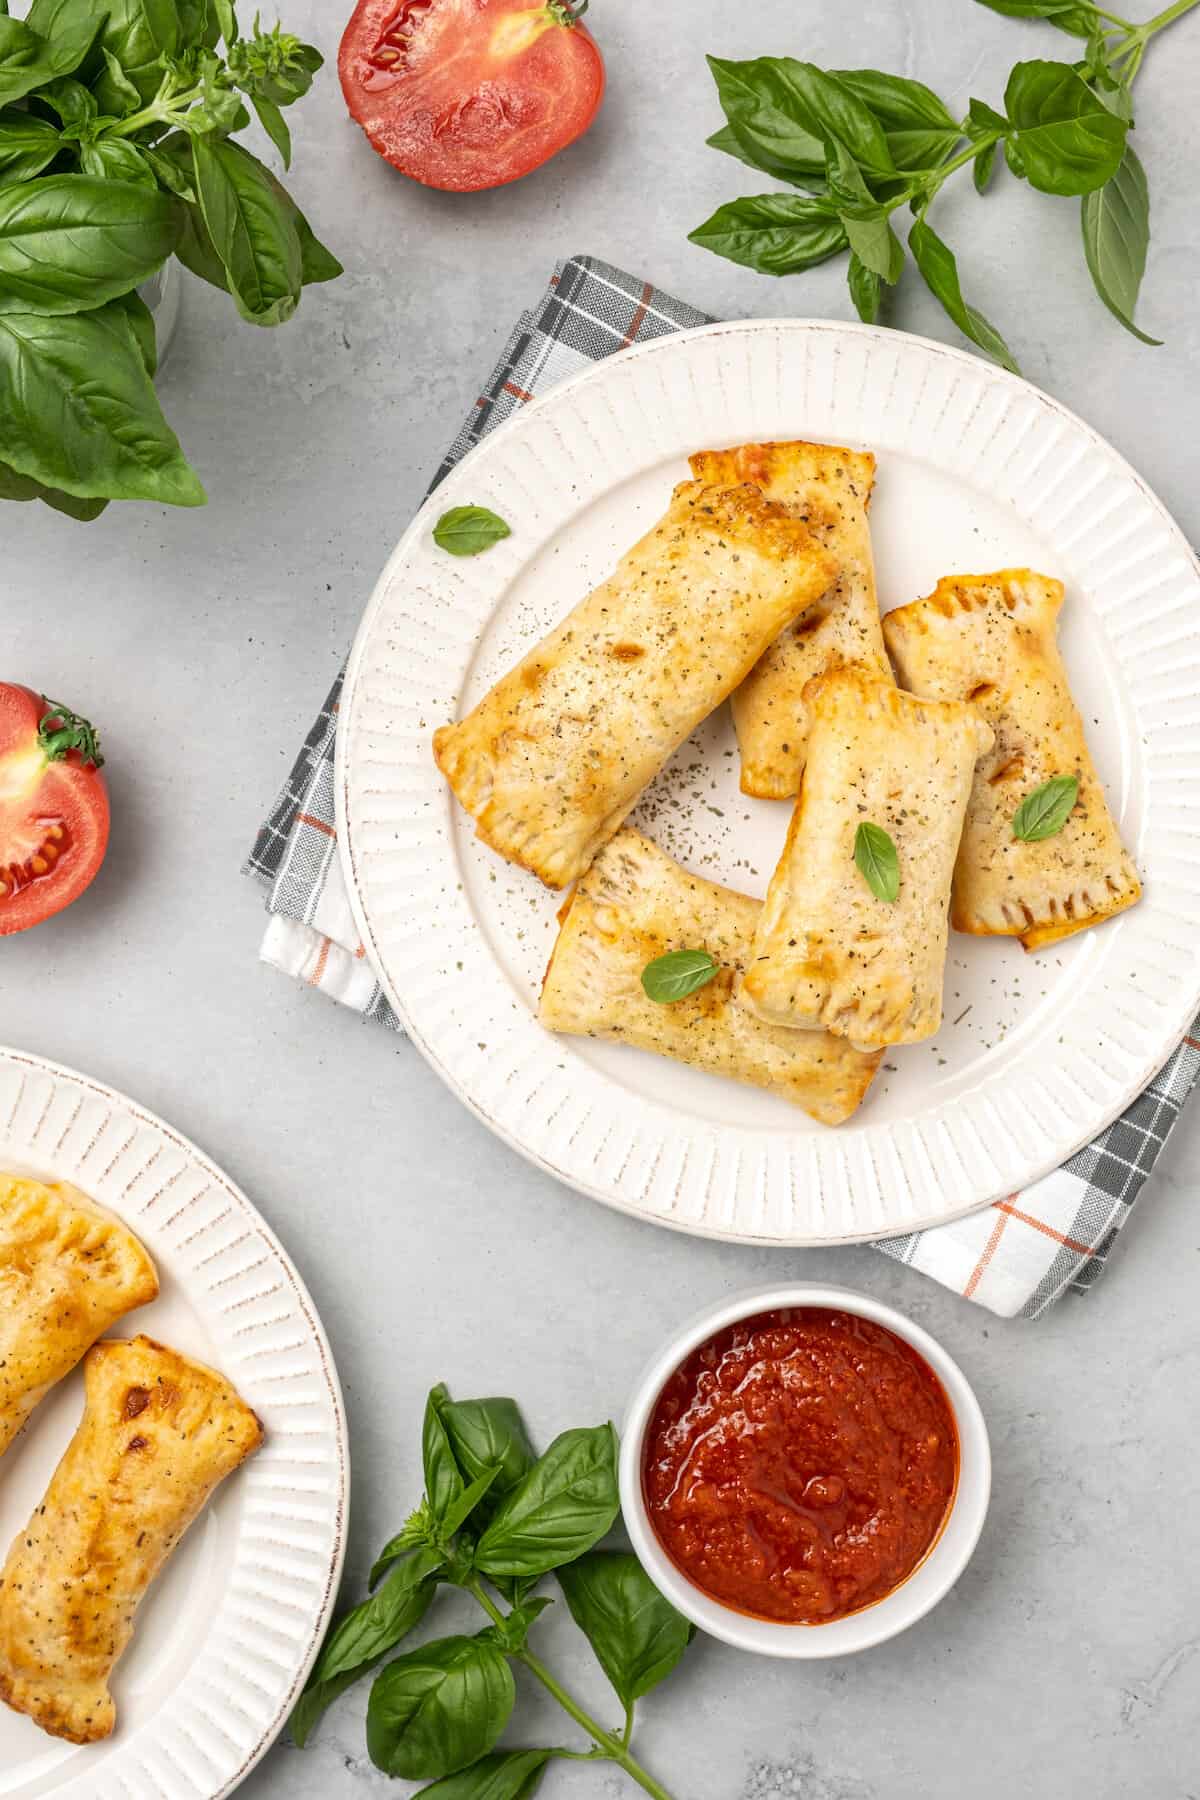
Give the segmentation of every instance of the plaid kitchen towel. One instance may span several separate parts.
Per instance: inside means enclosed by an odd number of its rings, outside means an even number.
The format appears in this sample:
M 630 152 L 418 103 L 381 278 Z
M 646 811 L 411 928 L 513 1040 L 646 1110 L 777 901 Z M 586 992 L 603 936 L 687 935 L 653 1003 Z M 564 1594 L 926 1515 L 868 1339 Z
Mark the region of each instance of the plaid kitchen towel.
M 1095 1282 L 1200 1072 L 1200 1017 L 1173 1057 L 1122 1117 L 1057 1171 L 1032 1186 L 964 1219 L 875 1246 L 1001 1315 L 1036 1317 L 1070 1288 L 1083 1293 Z M 270 919 L 261 949 L 263 960 L 394 1029 L 400 1028 L 358 939 L 337 851 L 334 794 L 334 744 L 341 680 L 339 676 L 250 855 L 246 870 L 267 885 Z M 434 478 L 431 489 L 474 444 L 528 401 L 590 364 L 627 347 L 708 320 L 707 316 L 632 276 L 590 257 L 575 257 L 557 267 L 540 305 L 521 317 L 493 374 Z

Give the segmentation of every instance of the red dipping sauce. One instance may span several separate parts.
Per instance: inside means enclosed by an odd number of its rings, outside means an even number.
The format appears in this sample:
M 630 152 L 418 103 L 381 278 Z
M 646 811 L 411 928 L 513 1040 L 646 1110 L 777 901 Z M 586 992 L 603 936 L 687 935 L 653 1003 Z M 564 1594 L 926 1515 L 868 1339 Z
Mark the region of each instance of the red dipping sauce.
M 956 1489 L 959 1455 L 954 1415 L 940 1381 L 922 1357 L 890 1330 L 853 1314 L 819 1307 L 796 1307 L 760 1314 L 726 1328 L 689 1354 L 660 1393 L 646 1432 L 642 1475 L 649 1520 L 668 1555 L 686 1577 L 713 1598 L 746 1614 L 783 1623 L 816 1624 L 838 1619 L 883 1599 L 913 1572 L 939 1536 Z

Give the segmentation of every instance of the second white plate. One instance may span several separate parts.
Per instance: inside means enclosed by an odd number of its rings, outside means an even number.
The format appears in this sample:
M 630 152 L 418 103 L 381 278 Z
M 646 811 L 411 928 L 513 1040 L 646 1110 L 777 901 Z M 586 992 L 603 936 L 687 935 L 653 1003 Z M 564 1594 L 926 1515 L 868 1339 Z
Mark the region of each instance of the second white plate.
M 681 333 L 607 360 L 530 405 L 464 459 L 414 521 L 378 582 L 353 650 L 343 697 L 337 791 L 343 852 L 361 931 L 399 1015 L 426 1056 L 473 1109 L 521 1152 L 586 1193 L 667 1225 L 742 1240 L 800 1243 L 860 1239 L 935 1224 L 1018 1189 L 1067 1158 L 1123 1109 L 1172 1051 L 1200 1000 L 1200 569 L 1164 508 L 1108 444 L 1043 393 L 965 353 L 901 334 L 829 322 L 758 320 Z M 944 1028 L 932 1042 L 892 1054 L 859 1116 L 832 1132 L 779 1100 L 620 1046 L 548 1035 L 536 1022 L 536 996 L 555 933 L 556 897 L 482 847 L 434 767 L 429 742 L 437 724 L 461 714 L 593 584 L 661 513 L 693 449 L 787 436 L 870 447 L 880 459 L 872 519 L 882 609 L 928 593 L 940 575 L 1028 563 L 1067 582 L 1062 647 L 1110 801 L 1146 880 L 1145 900 L 1112 924 L 1034 957 L 1011 942 L 951 937 Z M 786 830 L 788 808 L 740 795 L 733 732 L 724 707 L 694 735 L 645 795 L 632 821 L 698 873 L 762 894 Z M 447 507 L 486 504 L 508 520 L 513 535 L 482 557 L 455 561 L 434 546 L 430 528 Z
M 83 1076 L 16 1051 L 0 1050 L 0 1169 L 73 1182 L 136 1231 L 155 1261 L 162 1285 L 158 1300 L 120 1320 L 112 1336 L 145 1332 L 221 1370 L 265 1422 L 264 1447 L 220 1488 L 148 1595 L 112 1683 L 119 1717 L 114 1735 L 97 1745 L 76 1746 L 48 1737 L 29 1720 L 0 1706 L 0 1800 L 215 1800 L 232 1792 L 281 1730 L 329 1622 L 344 1553 L 348 1482 L 346 1427 L 336 1369 L 314 1306 L 293 1264 L 245 1196 L 191 1143 L 128 1099 Z M 77 1370 L 43 1402 L 0 1463 L 0 1559 L 35 1507 L 81 1416 L 83 1375 Z

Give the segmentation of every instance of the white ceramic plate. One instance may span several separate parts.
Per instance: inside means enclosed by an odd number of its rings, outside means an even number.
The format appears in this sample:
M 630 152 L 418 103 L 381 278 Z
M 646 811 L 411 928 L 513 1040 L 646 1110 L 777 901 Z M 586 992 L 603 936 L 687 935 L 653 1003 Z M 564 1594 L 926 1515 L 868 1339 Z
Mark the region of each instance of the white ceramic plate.
M 122 1218 L 142 1239 L 160 1271 L 161 1294 L 154 1304 L 127 1315 L 115 1334 L 146 1332 L 221 1369 L 265 1421 L 265 1446 L 223 1485 L 184 1541 L 141 1608 L 134 1638 L 113 1678 L 119 1721 L 111 1739 L 81 1748 L 47 1737 L 27 1719 L 0 1707 L 0 1800 L 216 1800 L 235 1788 L 277 1735 L 320 1644 L 340 1575 L 349 1490 L 344 1408 L 329 1346 L 304 1284 L 281 1247 L 245 1196 L 188 1141 L 133 1103 L 96 1082 L 18 1052 L 0 1049 L 0 1169 L 71 1181 Z M 5 1550 L 37 1504 L 82 1410 L 82 1376 L 78 1371 L 47 1398 L 0 1463 L 0 1542 Z
M 712 326 L 662 339 L 600 363 L 526 408 L 469 454 L 415 519 L 378 582 L 353 650 L 343 700 L 337 792 L 343 851 L 364 942 L 407 1029 L 450 1086 L 509 1143 L 583 1192 L 661 1223 L 742 1241 L 827 1242 L 903 1232 L 961 1214 L 1024 1185 L 1061 1162 L 1122 1110 L 1171 1052 L 1200 1001 L 1200 568 L 1161 504 L 1103 439 L 1041 392 L 965 353 L 898 333 L 828 322 L 769 320 Z M 466 709 L 599 578 L 661 512 L 694 449 L 792 436 L 872 448 L 880 460 L 872 520 L 883 610 L 928 593 L 940 575 L 1026 563 L 1066 580 L 1063 649 L 1111 804 L 1146 880 L 1145 900 L 1115 922 L 1033 957 L 1011 941 L 950 938 L 944 1027 L 932 1042 L 893 1053 L 857 1119 L 833 1132 L 775 1098 L 625 1047 L 547 1035 L 535 1021 L 536 994 L 554 937 L 557 898 L 482 846 L 433 765 L 431 732 Z M 788 809 L 739 795 L 733 733 L 724 707 L 686 744 L 644 797 L 632 820 L 696 871 L 761 895 L 779 852 Z M 432 543 L 431 526 L 445 508 L 468 502 L 491 506 L 512 525 L 512 536 L 479 558 L 452 560 Z

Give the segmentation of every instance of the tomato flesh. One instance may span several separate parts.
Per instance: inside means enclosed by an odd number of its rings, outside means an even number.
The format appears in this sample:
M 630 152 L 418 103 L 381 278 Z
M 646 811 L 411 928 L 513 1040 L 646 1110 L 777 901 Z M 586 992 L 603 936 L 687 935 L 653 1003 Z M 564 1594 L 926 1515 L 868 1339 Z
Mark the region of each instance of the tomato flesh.
M 42 698 L 27 688 L 0 683 L 0 935 L 22 931 L 57 913 L 76 899 L 93 880 L 102 862 L 108 842 L 110 815 L 107 791 L 101 772 L 72 748 L 54 759 L 39 738 L 39 726 L 48 709 Z
M 582 24 L 572 22 L 556 0 L 360 0 L 342 38 L 338 68 L 348 107 L 375 149 L 398 169 L 427 186 L 456 191 L 487 189 L 519 179 L 584 133 L 596 115 L 604 92 L 604 65 L 598 46 Z

